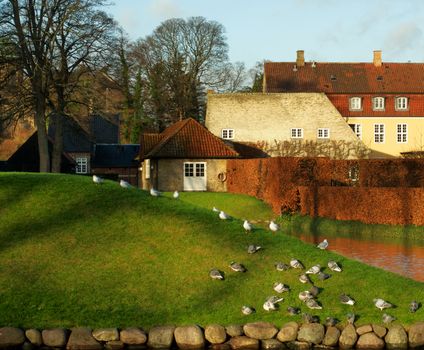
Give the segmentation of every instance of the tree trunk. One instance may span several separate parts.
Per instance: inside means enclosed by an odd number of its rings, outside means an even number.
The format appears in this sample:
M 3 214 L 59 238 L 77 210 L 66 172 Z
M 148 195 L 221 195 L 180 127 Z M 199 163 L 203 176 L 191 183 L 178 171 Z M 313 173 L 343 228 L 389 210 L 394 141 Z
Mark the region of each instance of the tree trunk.
M 48 145 L 48 141 L 46 129 L 45 116 L 45 105 L 44 98 L 38 97 L 36 100 L 35 122 L 37 129 L 38 140 L 39 154 L 40 168 L 40 172 L 50 172 L 50 159 Z
M 57 173 L 61 173 L 61 156 L 63 152 L 63 121 L 64 117 L 60 112 L 54 115 L 55 134 L 54 137 L 54 143 L 52 157 L 52 172 Z

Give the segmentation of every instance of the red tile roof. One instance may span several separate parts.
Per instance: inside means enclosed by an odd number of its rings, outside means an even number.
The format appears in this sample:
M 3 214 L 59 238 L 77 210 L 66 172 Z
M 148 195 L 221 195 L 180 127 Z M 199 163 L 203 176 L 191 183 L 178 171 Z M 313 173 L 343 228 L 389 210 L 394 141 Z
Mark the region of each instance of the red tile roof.
M 230 147 L 225 144 L 222 140 L 211 133 L 207 129 L 192 118 L 189 118 L 175 123 L 159 134 L 142 134 L 140 141 L 140 159 L 153 158 L 234 158 L 240 155 Z
M 424 93 L 424 63 L 384 63 L 378 68 L 372 63 L 316 63 L 314 68 L 311 63 L 305 63 L 305 65 L 294 70 L 295 62 L 268 62 L 264 64 L 265 85 L 265 92 L 314 92 L 358 94 L 365 93 L 415 93 L 419 94 Z

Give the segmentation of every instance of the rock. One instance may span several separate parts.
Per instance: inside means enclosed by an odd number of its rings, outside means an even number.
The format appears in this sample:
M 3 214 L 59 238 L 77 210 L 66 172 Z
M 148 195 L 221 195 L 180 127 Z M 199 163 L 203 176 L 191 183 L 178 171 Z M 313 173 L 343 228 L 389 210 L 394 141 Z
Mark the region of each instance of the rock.
M 31 342 L 25 341 L 23 345 L 21 346 L 21 350 L 31 350 L 35 349 L 35 344 L 34 346 Z
M 390 350 L 395 349 L 407 349 L 408 345 L 408 336 L 404 328 L 400 325 L 394 325 L 389 329 L 387 334 L 385 338 L 386 348 Z
M 231 338 L 229 342 L 232 349 L 234 350 L 243 349 L 243 350 L 247 349 L 251 350 L 255 350 L 259 349 L 259 340 L 247 337 L 248 336 L 236 336 Z
M 70 335 L 66 348 L 68 350 L 99 350 L 103 349 L 102 344 L 97 341 L 93 336 L 91 328 L 86 328 L 80 327 L 82 328 L 73 328 Z
M 343 330 L 339 339 L 339 344 L 340 348 L 344 349 L 348 349 L 353 348 L 356 342 L 358 337 L 354 326 L 350 324 L 343 329 Z
M 333 347 L 337 346 L 339 340 L 340 334 L 341 334 L 339 329 L 336 327 L 328 327 L 324 338 L 322 343 L 324 344 L 322 345 Z
M 231 347 L 229 342 L 225 342 L 227 343 L 219 344 L 211 344 L 209 347 L 210 350 L 231 350 Z
M 283 326 L 277 335 L 277 339 L 282 342 L 285 342 L 294 341 L 297 339 L 297 335 L 299 327 L 298 323 L 296 322 L 289 322 Z
M 368 324 L 369 325 L 364 325 L 357 328 L 356 331 L 358 335 L 361 335 L 372 332 L 373 330 L 372 326 Z
M 11 327 L 4 327 L 0 328 L 0 348 L 17 347 L 23 345 L 25 341 L 25 337 L 24 332 L 22 329 Z
M 231 337 L 241 336 L 244 335 L 243 328 L 241 325 L 230 325 L 225 328 L 228 335 Z
M 409 332 L 409 345 L 412 349 L 413 348 L 424 346 L 424 322 L 421 322 L 414 324 L 410 327 Z
M 133 345 L 140 345 L 145 344 L 147 340 L 147 336 L 146 334 L 142 329 L 134 327 L 130 327 L 120 331 L 120 339 L 124 344 Z
M 319 345 L 315 345 L 313 346 L 313 350 L 334 350 L 334 347 L 330 346 L 326 346 L 326 345 L 321 344 Z
M 265 339 L 271 339 L 277 334 L 278 330 L 273 324 L 266 322 L 254 322 L 256 323 L 250 323 L 246 324 L 243 328 L 245 335 L 251 338 L 256 339 L 262 340 Z
M 148 337 L 148 347 L 150 348 L 167 349 L 171 348 L 174 339 L 174 335 L 175 327 L 173 326 L 158 326 L 150 329 Z
M 196 325 L 191 325 L 193 326 L 188 326 L 178 327 L 175 329 L 174 334 L 177 345 L 180 349 L 197 349 L 205 347 L 205 341 L 203 333 L 200 327 Z
M 100 329 L 95 329 L 92 333 L 93 337 L 98 341 L 115 341 L 119 340 L 119 332 L 117 328 L 102 328 Z
M 42 344 L 43 343 L 41 333 L 39 330 L 35 329 L 29 329 L 25 331 L 25 335 L 26 337 L 32 344 L 38 346 L 39 348 Z
M 285 345 L 291 350 L 307 350 L 311 349 L 311 344 L 307 342 L 293 341 L 289 342 Z
M 223 326 L 216 324 L 212 325 L 209 325 L 205 327 L 205 337 L 207 341 L 208 341 L 212 344 L 220 344 L 225 342 L 227 335 L 225 328 Z
M 42 338 L 44 345 L 45 345 L 49 347 L 65 347 L 67 339 L 67 330 L 66 330 L 62 328 L 54 328 L 56 329 L 51 329 L 43 330 L 42 333 Z
M 307 324 L 304 324 L 300 329 L 298 333 L 297 340 L 307 342 L 315 344 L 319 344 L 323 341 L 324 335 L 325 330 L 323 325 L 318 323 L 311 323 Z
M 286 348 L 286 346 L 281 342 L 276 339 L 263 339 L 265 340 L 261 340 L 261 349 L 264 350 L 285 350 Z
M 125 345 L 124 344 L 122 341 L 118 340 L 113 340 L 115 341 L 108 341 L 105 345 L 105 349 L 110 350 L 119 350 L 123 349 Z
M 357 349 L 383 349 L 385 345 L 384 341 L 374 333 L 372 331 L 371 333 L 367 333 L 360 336 L 356 345 Z
M 378 337 L 382 338 L 386 335 L 387 331 L 387 329 L 383 326 L 375 324 L 373 324 L 372 327 L 374 332 Z

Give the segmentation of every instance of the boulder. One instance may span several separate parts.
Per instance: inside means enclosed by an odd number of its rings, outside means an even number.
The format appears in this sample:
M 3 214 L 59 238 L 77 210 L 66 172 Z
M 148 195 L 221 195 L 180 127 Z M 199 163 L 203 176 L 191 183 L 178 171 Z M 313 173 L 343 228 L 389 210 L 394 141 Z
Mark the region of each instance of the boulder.
M 419 347 L 424 346 L 424 322 L 421 322 L 414 324 L 410 327 L 409 332 L 409 345 L 411 348 L 415 348 Z
M 124 344 L 133 345 L 141 345 L 145 344 L 147 340 L 147 336 L 145 332 L 142 329 L 134 327 L 130 327 L 120 331 L 120 339 Z
M 246 336 L 250 337 L 251 338 L 260 340 L 267 339 L 271 339 L 277 334 L 278 330 L 273 324 L 266 322 L 256 322 L 254 323 L 249 323 L 245 325 L 244 324 L 243 330 Z
M 93 337 L 98 341 L 104 341 L 106 342 L 111 341 L 115 341 L 119 340 L 119 332 L 117 328 L 103 328 L 99 329 L 95 329 L 92 333 Z
M 277 339 L 282 342 L 287 342 L 294 341 L 297 339 L 297 335 L 299 327 L 298 323 L 296 322 L 290 322 L 286 324 L 285 324 L 278 333 L 277 335 Z
M 231 338 L 229 342 L 232 349 L 235 350 L 241 349 L 246 350 L 246 349 L 251 350 L 258 350 L 259 348 L 259 340 L 247 337 L 248 336 L 236 336 Z
M 297 337 L 298 341 L 308 342 L 314 344 L 319 344 L 323 341 L 324 337 L 324 334 L 325 330 L 323 325 L 318 323 L 307 323 L 302 326 L 299 331 Z
M 173 326 L 158 326 L 150 329 L 148 337 L 148 347 L 151 348 L 163 349 L 167 349 L 171 348 L 174 339 L 174 335 L 175 327 Z
M 35 329 L 29 329 L 25 331 L 25 335 L 26 337 L 30 342 L 30 343 L 39 347 L 43 344 L 42 339 L 41 333 L 39 330 Z
M 286 349 L 286 346 L 281 342 L 276 339 L 263 339 L 265 340 L 261 340 L 261 349 L 264 350 L 282 350 Z
M 97 341 L 93 336 L 91 328 L 84 328 L 73 328 L 70 335 L 66 348 L 68 350 L 99 350 L 103 349 L 102 344 Z
M 377 324 L 373 324 L 372 327 L 374 332 L 378 337 L 382 338 L 386 335 L 387 331 L 387 329 L 383 326 Z
M 205 327 L 205 336 L 206 340 L 210 342 L 212 344 L 220 344 L 225 342 L 227 335 L 225 328 L 223 326 L 216 324 L 212 324 L 214 325 L 209 325 Z
M 286 346 L 291 350 L 307 350 L 311 349 L 311 344 L 307 342 L 293 341 L 286 343 Z
M 374 333 L 372 332 L 370 333 L 366 333 L 360 336 L 356 345 L 357 349 L 371 349 L 369 350 L 376 349 L 383 349 L 385 345 L 384 341 Z
M 230 325 L 226 327 L 225 327 L 227 334 L 231 337 L 241 336 L 244 335 L 243 328 L 241 325 L 236 325 L 232 324 L 234 325 Z
M 205 347 L 205 341 L 203 333 L 200 327 L 196 325 L 187 326 L 179 327 L 175 328 L 174 335 L 177 345 L 181 349 L 199 349 Z
M 394 325 L 389 329 L 387 334 L 385 338 L 386 347 L 388 350 L 397 349 L 407 349 L 408 345 L 408 336 L 404 328 L 400 325 Z
M 211 350 L 231 350 L 231 347 L 229 341 L 226 342 L 221 344 L 211 344 L 208 349 Z
M 322 345 L 333 347 L 337 346 L 340 336 L 340 330 L 336 327 L 328 327 L 326 331 L 325 336 L 322 343 L 324 344 Z
M 42 331 L 42 338 L 44 345 L 48 346 L 49 347 L 65 347 L 67 342 L 67 337 L 68 331 L 62 328 L 57 328 L 53 329 L 47 329 Z
M 1 328 L 0 329 L 0 348 L 18 347 L 19 346 L 23 345 L 25 341 L 25 335 L 23 330 L 18 328 L 10 327 L 3 327 Z
M 361 335 L 372 332 L 373 330 L 372 326 L 369 323 L 368 325 L 364 325 L 357 328 L 356 331 L 358 335 Z
M 125 345 L 124 344 L 122 341 L 118 340 L 113 340 L 115 341 L 108 341 L 105 345 L 105 349 L 110 350 L 119 350 L 123 349 Z
M 349 324 L 343 330 L 339 339 L 339 345 L 341 349 L 348 349 L 353 348 L 358 338 L 355 327 L 353 325 Z

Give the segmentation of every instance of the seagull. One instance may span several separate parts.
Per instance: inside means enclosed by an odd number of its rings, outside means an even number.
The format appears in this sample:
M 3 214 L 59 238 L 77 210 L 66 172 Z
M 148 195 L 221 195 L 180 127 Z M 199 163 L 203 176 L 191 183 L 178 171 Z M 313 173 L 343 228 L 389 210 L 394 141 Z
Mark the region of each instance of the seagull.
M 318 248 L 323 250 L 327 248 L 329 244 L 327 240 L 328 239 L 324 239 L 322 242 L 317 245 L 317 249 Z
M 216 212 L 220 212 L 220 210 L 218 208 L 214 207 L 213 206 L 212 211 Z
M 298 260 L 296 259 L 292 259 L 290 262 L 290 266 L 293 268 L 300 269 L 304 269 L 304 267 L 302 263 Z
M 419 306 L 420 306 L 418 302 L 414 301 L 412 301 L 409 306 L 409 309 L 411 313 L 415 313 L 419 308 Z
M 341 294 L 339 298 L 341 303 L 344 304 L 349 305 L 353 305 L 355 304 L 355 300 L 353 299 L 349 296 L 345 294 Z
M 277 232 L 279 229 L 279 225 L 275 223 L 275 222 L 271 220 L 269 224 L 269 229 L 274 232 Z
M 296 307 L 289 306 L 287 309 L 288 314 L 292 316 L 294 316 L 300 313 L 300 309 Z
M 322 281 L 327 279 L 331 277 L 331 275 L 321 272 L 318 272 L 317 277 L 318 275 L 318 279 L 322 280 Z
M 150 195 L 154 197 L 158 197 L 160 196 L 160 192 L 152 187 L 150 190 Z
M 316 265 L 315 265 L 305 272 L 307 274 L 316 274 L 320 272 L 321 268 L 322 267 L 318 264 Z
M 306 323 L 319 323 L 319 317 L 317 316 L 312 316 L 312 315 L 308 313 L 304 313 L 302 316 L 303 321 Z
M 245 267 L 242 264 L 234 262 L 231 262 L 230 265 L 230 267 L 233 271 L 238 272 L 245 272 L 247 271 Z
M 394 321 L 395 319 L 396 321 L 396 318 L 392 316 L 385 313 L 384 315 L 383 313 L 382 319 L 383 323 L 388 324 Z
M 174 191 L 173 196 L 174 199 L 178 199 L 179 197 L 179 193 L 176 189 L 176 191 Z
M 284 284 L 280 282 L 275 282 L 273 286 L 274 291 L 278 292 L 276 293 L 281 293 L 290 291 L 290 290 L 289 286 Z
M 311 309 L 322 309 L 322 305 L 321 307 L 315 299 L 307 299 L 306 302 L 306 306 Z
M 217 269 L 213 268 L 215 269 L 210 270 L 209 275 L 212 279 L 223 280 L 224 280 L 224 276 L 222 272 Z
M 337 272 L 341 272 L 342 270 L 340 266 L 338 265 L 336 261 L 329 261 L 328 264 L 328 268 L 329 266 L 330 270 Z
M 92 178 L 94 183 L 98 184 L 102 184 L 104 181 L 104 179 L 98 176 L 94 175 L 93 176 Z
M 391 308 L 393 305 L 380 298 L 376 298 L 378 299 L 373 299 L 375 306 L 381 310 L 381 311 L 386 308 Z
M 224 211 L 220 211 L 219 213 L 219 217 L 220 219 L 225 220 L 229 219 L 229 217 Z
M 313 285 L 309 290 L 309 291 L 315 298 L 319 293 L 319 288 L 317 286 Z
M 248 220 L 244 220 L 243 225 L 243 227 L 246 233 L 251 232 L 253 230 L 253 226 L 249 222 Z
M 327 317 L 325 323 L 327 327 L 331 327 L 335 326 L 338 322 L 339 321 L 335 318 L 331 317 Z
M 284 300 L 283 298 L 279 298 L 275 296 L 270 296 L 272 297 L 268 297 L 266 301 L 264 302 L 263 306 L 264 310 L 269 311 L 274 311 L 278 309 L 278 303 Z
M 356 316 L 356 315 L 352 313 L 349 313 L 346 315 L 347 317 L 348 324 L 352 324 L 353 326 Z
M 311 291 L 304 291 L 300 292 L 298 296 L 301 301 L 305 301 L 309 299 L 313 299 L 315 297 L 309 292 Z
M 304 284 L 308 283 L 312 283 L 312 282 L 309 277 L 305 274 L 303 274 L 299 276 L 299 281 Z
M 277 271 L 286 271 L 290 268 L 287 264 L 280 262 L 276 262 L 278 263 L 274 263 L 276 264 L 274 265 Z
M 257 246 L 252 244 L 248 246 L 247 251 L 249 254 L 253 254 L 257 252 L 257 251 L 261 249 L 261 246 Z
M 126 181 L 121 179 L 120 182 L 120 186 L 124 188 L 131 188 L 132 186 Z
M 249 306 L 243 305 L 241 309 L 242 313 L 245 315 L 249 315 L 255 312 L 255 309 L 254 308 Z

